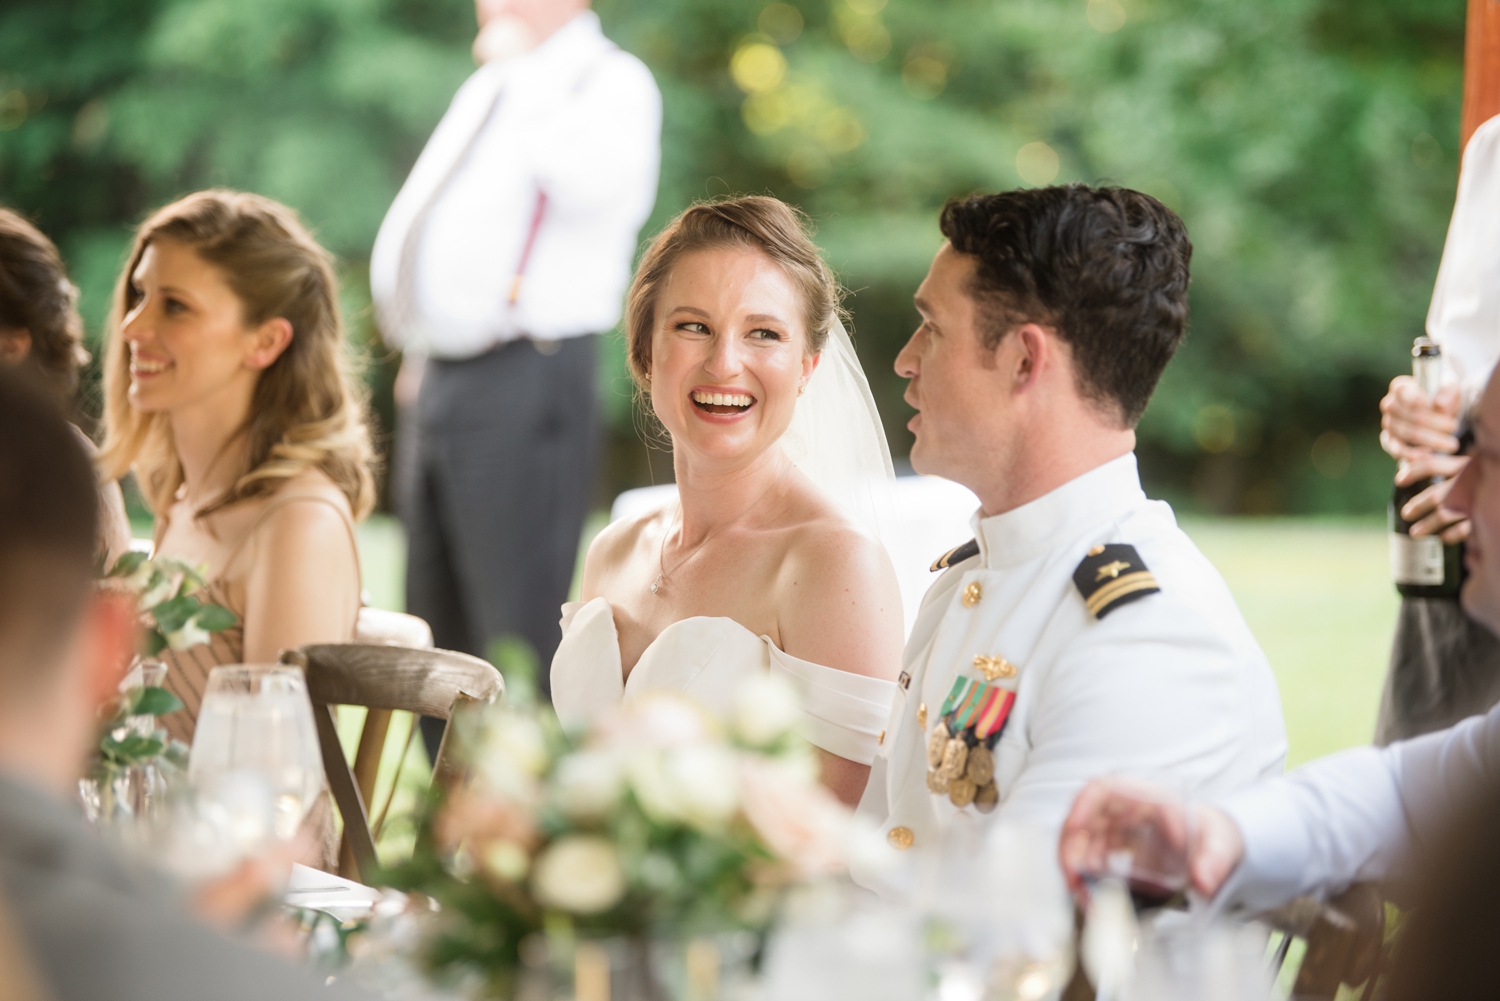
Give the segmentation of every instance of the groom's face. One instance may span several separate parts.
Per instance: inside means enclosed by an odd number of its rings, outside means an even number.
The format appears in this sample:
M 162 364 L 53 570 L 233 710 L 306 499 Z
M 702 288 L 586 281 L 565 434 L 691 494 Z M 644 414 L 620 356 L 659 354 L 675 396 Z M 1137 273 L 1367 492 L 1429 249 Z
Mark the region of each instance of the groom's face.
M 976 465 L 989 461 L 997 447 L 1003 447 L 1007 437 L 1002 432 L 1005 388 L 996 365 L 996 351 L 984 348 L 979 335 L 984 318 L 969 291 L 975 268 L 975 260 L 944 243 L 914 298 L 923 321 L 896 359 L 895 372 L 910 381 L 904 399 L 919 412 L 907 424 L 916 437 L 910 456 L 913 469 L 922 474 L 939 475 L 964 484 Z

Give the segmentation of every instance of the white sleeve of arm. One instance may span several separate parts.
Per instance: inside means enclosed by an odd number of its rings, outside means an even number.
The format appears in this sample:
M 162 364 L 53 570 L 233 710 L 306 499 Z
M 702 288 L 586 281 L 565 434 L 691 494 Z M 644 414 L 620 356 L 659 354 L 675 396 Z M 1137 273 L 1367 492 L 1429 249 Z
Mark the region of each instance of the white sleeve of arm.
M 1216 902 L 1233 910 L 1261 912 L 1306 894 L 1335 895 L 1353 882 L 1388 879 L 1399 874 L 1413 847 L 1429 844 L 1467 795 L 1500 777 L 1500 709 L 1499 705 L 1484 716 L 1473 717 L 1449 729 L 1381 748 L 1356 748 L 1311 763 L 1282 778 L 1228 797 L 1218 804 L 1241 828 L 1246 854 Z
M 1191 612 L 1178 606 L 1177 610 L 1155 609 L 1151 624 L 1100 623 L 1056 663 L 1026 721 L 1031 750 L 1023 770 L 1001 808 L 1002 815 L 1056 833 L 1078 791 L 1089 780 L 1111 774 L 1170 781 L 1187 794 L 1244 767 L 1245 757 L 1263 750 L 1269 758 L 1279 749 L 1251 747 L 1243 701 L 1242 671 L 1229 644 Z M 1119 618 L 1144 613 L 1144 604 L 1112 613 Z

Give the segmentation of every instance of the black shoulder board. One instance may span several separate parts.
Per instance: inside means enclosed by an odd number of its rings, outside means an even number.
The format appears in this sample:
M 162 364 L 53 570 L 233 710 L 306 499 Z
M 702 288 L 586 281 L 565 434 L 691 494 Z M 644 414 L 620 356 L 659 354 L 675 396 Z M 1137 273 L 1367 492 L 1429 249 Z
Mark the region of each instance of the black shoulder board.
M 1084 600 L 1089 611 L 1096 619 L 1101 619 L 1116 608 L 1160 591 L 1155 578 L 1145 565 L 1133 546 L 1124 544 L 1110 544 L 1093 547 L 1074 572 L 1073 579 Z
M 945 553 L 932 563 L 929 571 L 937 572 L 968 559 L 978 554 L 979 550 L 977 540 L 971 540 Z

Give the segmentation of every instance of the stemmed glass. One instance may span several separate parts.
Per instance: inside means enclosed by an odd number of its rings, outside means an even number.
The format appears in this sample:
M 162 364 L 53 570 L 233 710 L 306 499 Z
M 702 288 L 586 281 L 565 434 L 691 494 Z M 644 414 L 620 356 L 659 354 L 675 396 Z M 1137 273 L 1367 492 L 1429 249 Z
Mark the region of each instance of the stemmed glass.
M 325 784 L 317 732 L 303 674 L 298 668 L 276 665 L 231 665 L 215 668 L 209 675 L 199 711 L 189 761 L 189 780 L 195 791 L 199 814 L 241 853 L 253 853 L 271 840 L 288 840 L 294 837 Z

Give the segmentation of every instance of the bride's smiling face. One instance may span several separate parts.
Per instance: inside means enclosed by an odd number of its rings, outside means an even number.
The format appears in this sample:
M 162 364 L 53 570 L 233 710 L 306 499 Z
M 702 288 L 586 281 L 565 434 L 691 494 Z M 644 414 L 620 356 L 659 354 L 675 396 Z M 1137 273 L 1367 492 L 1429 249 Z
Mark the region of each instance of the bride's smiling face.
M 804 307 L 796 287 L 781 268 L 764 253 L 745 247 L 721 247 L 686 253 L 673 267 L 657 300 L 651 350 L 650 383 L 653 410 L 672 437 L 675 450 L 714 459 L 739 459 L 759 454 L 779 440 L 791 422 L 799 392 L 815 369 L 820 356 L 809 354 Z

